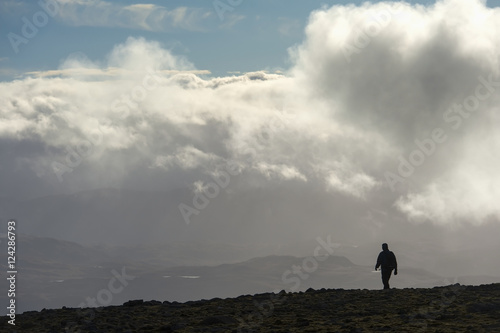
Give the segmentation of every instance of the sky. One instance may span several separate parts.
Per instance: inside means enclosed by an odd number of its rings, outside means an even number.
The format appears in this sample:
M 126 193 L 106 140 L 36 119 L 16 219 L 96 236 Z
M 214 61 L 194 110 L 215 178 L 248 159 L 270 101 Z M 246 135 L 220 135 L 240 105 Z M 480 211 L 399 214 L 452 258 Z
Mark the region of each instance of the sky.
M 183 202 L 175 216 L 185 221 L 200 214 L 203 199 L 216 197 L 224 186 L 224 179 L 236 179 L 226 192 L 265 191 L 291 188 L 323 198 L 330 195 L 342 198 L 339 214 L 362 203 L 380 217 L 403 216 L 403 223 L 444 227 L 497 225 L 500 220 L 500 176 L 498 172 L 500 157 L 499 113 L 500 97 L 500 10 L 493 1 L 452 0 L 412 2 L 258 1 L 156 1 L 46 0 L 39 2 L 6 0 L 0 3 L 0 197 L 21 200 L 101 188 L 131 189 L 166 192 L 189 187 L 193 194 L 193 202 Z M 349 219 L 367 219 L 366 212 L 348 212 Z
M 38 18 L 42 26 L 28 41 L 13 48 L 7 33 L 14 33 L 22 37 L 23 16 L 33 23 L 33 16 L 43 9 L 36 1 L 4 0 L 0 5 L 0 29 L 2 36 L 0 43 L 0 80 L 7 81 L 28 71 L 57 68 L 70 54 L 81 53 L 95 61 L 102 60 L 110 51 L 113 45 L 124 42 L 128 37 L 140 37 L 160 42 L 162 46 L 176 54 L 186 56 L 197 68 L 210 71 L 214 76 L 223 76 L 233 72 L 257 71 L 265 69 L 271 71 L 287 69 L 291 65 L 287 49 L 303 40 L 305 27 L 310 13 L 324 6 L 362 2 L 328 1 L 295 1 L 275 0 L 269 1 L 228 0 L 221 1 L 179 0 L 142 2 L 134 1 L 58 1 L 57 15 L 48 15 L 46 24 L 42 15 Z M 430 1 L 419 1 L 424 4 Z

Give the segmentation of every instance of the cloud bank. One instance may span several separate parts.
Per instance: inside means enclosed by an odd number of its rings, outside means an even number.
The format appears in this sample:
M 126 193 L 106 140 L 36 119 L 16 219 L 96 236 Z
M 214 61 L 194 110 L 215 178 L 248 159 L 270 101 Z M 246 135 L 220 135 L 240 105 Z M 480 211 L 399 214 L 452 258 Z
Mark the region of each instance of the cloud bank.
M 258 72 L 229 77 L 211 78 L 203 75 L 188 60 L 173 54 L 156 42 L 134 37 L 113 47 L 108 57 L 101 61 L 93 61 L 82 55 L 70 57 L 52 72 L 38 72 L 15 81 L 0 83 L 0 139 L 2 164 L 0 186 L 14 188 L 13 195 L 24 196 L 108 186 L 131 186 L 157 190 L 188 186 L 202 188 L 207 178 L 231 163 L 240 175 L 243 187 L 266 186 L 291 182 L 296 186 L 338 193 L 354 201 L 368 201 L 383 197 L 389 210 L 394 206 L 414 221 L 428 221 L 444 225 L 463 223 L 482 224 L 500 217 L 497 201 L 500 185 L 500 177 L 496 169 L 500 160 L 500 144 L 498 107 L 500 102 L 500 44 L 496 41 L 500 30 L 500 10 L 488 8 L 479 0 L 446 0 L 429 7 L 387 3 L 326 7 L 311 13 L 304 42 L 289 50 L 293 64 L 285 75 Z

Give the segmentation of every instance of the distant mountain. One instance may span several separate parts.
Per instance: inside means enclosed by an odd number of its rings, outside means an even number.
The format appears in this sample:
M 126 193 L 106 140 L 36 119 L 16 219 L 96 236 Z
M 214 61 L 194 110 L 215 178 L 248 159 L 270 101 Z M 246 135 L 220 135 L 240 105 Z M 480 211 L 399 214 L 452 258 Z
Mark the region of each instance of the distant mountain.
M 275 255 L 254 257 L 256 250 L 240 244 L 219 244 L 206 241 L 192 242 L 170 242 L 124 246 L 90 246 L 61 240 L 17 234 L 17 246 L 18 290 L 16 295 L 19 302 L 18 311 L 37 310 L 44 308 L 58 308 L 64 306 L 94 306 L 120 304 L 130 299 L 159 299 L 173 301 L 185 301 L 251 294 L 278 290 L 295 291 L 313 288 L 380 289 L 380 272 L 373 272 L 373 265 L 358 265 L 347 258 L 363 259 L 368 253 L 375 257 L 377 252 L 370 251 L 370 246 L 343 246 L 339 244 L 325 262 L 312 256 Z M 419 287 L 430 287 L 455 283 L 477 284 L 499 282 L 500 277 L 494 275 L 468 274 L 464 277 L 458 276 L 444 277 L 419 268 L 419 257 L 427 258 L 417 245 L 407 244 L 407 248 L 413 246 L 415 250 L 404 253 L 397 252 L 400 263 L 399 275 L 391 278 L 391 285 L 396 288 Z M 7 271 L 6 251 L 0 251 L 0 269 Z M 116 276 L 134 276 L 121 288 Z M 7 279 L 0 281 L 0 289 L 7 290 Z M 304 248 L 314 249 L 319 243 L 307 243 Z M 6 296 L 0 296 L 0 306 L 6 306 Z M 89 299 L 94 299 L 94 303 L 89 303 Z M 395 243 L 399 249 L 403 246 Z M 411 263 L 417 264 L 412 269 Z
M 172 301 L 184 301 L 234 296 L 279 290 L 296 291 L 312 288 L 344 288 L 377 289 L 381 288 L 380 273 L 372 273 L 373 267 L 356 265 L 345 257 L 332 255 L 322 262 L 313 257 L 271 256 L 250 259 L 244 261 L 221 264 L 222 257 L 210 257 L 232 252 L 229 246 L 212 246 L 205 244 L 167 244 L 163 246 L 106 248 L 85 246 L 70 242 L 21 235 L 18 239 L 18 302 L 18 311 L 37 310 L 44 308 L 75 307 L 83 304 L 91 306 L 118 304 L 130 299 L 160 299 Z M 391 281 L 394 287 L 428 287 L 446 284 L 448 280 L 423 270 L 401 267 L 400 274 Z M 4 257 L 0 256 L 1 269 L 6 270 Z M 88 298 L 102 300 L 92 304 Z M 200 256 L 194 260 L 189 256 Z M 0 285 L 7 288 L 3 280 Z M 203 257 L 198 251 L 205 253 Z M 102 295 L 112 296 L 107 298 Z
M 407 266 L 420 268 L 447 276 L 472 275 L 500 276 L 500 261 L 493 254 L 500 251 L 500 244 L 496 237 L 500 232 L 500 223 L 491 223 L 475 228 L 457 228 L 449 231 L 430 223 L 410 224 L 396 211 L 387 212 L 378 210 L 375 203 L 348 200 L 341 195 L 283 185 L 267 186 L 265 190 L 257 186 L 243 190 L 238 188 L 238 178 L 234 177 L 228 187 L 210 200 L 206 206 L 190 216 L 190 223 L 186 223 L 179 209 L 180 204 L 193 205 L 194 193 L 189 188 L 160 192 L 125 189 L 98 189 L 21 201 L 0 199 L 0 218 L 17 218 L 18 233 L 66 240 L 88 245 L 98 245 L 120 261 L 149 261 L 164 266 L 181 265 L 211 265 L 240 262 L 251 258 L 272 255 L 292 255 L 300 257 L 309 256 L 317 245 L 316 239 L 330 236 L 337 245 L 336 255 L 345 256 L 359 265 L 373 265 L 382 242 L 388 242 L 400 261 Z M 385 207 L 387 203 L 378 203 Z
M 85 246 L 77 243 L 52 238 L 38 237 L 22 234 L 18 234 L 17 244 L 19 248 L 17 253 L 21 266 L 25 260 L 41 263 L 53 263 L 74 265 L 77 264 L 93 264 L 102 262 L 111 259 L 107 252 L 96 247 Z

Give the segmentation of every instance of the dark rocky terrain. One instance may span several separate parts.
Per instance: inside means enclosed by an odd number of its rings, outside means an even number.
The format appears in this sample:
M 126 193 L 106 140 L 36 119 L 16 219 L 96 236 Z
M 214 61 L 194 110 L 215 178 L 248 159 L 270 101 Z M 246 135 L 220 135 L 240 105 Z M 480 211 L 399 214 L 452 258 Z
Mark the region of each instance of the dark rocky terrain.
M 500 284 L 473 286 L 463 286 L 456 284 L 428 289 L 354 290 L 332 289 L 309 290 L 305 292 L 291 293 L 282 292 L 240 296 L 235 298 L 194 301 L 184 303 L 136 300 L 127 302 L 121 306 L 82 309 L 68 308 L 27 312 L 16 316 L 16 327 L 7 324 L 8 317 L 1 317 L 0 332 L 209 332 L 500 332 Z

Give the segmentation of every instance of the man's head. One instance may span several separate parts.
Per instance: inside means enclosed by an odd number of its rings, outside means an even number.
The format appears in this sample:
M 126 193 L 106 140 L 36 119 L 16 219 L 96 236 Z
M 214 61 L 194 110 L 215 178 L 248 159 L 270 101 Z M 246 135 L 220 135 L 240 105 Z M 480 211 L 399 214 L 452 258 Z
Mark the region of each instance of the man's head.
M 388 249 L 388 244 L 387 243 L 383 243 L 382 245 L 382 249 L 385 251 L 389 250 Z

